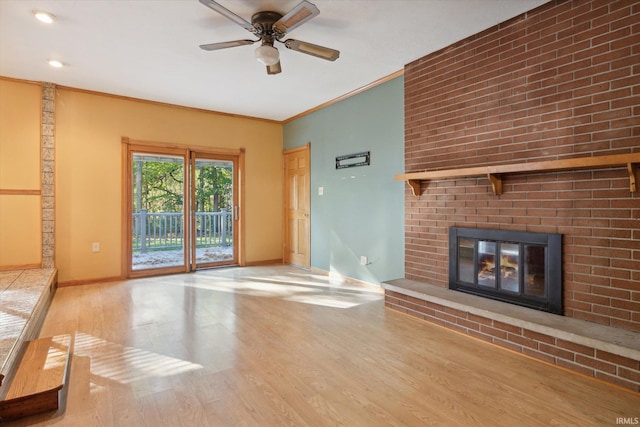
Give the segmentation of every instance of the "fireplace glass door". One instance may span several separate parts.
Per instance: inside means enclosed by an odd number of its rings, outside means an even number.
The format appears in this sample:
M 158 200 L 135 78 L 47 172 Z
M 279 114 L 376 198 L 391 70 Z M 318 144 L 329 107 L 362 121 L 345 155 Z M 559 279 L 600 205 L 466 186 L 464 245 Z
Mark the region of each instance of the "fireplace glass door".
M 482 240 L 478 242 L 478 266 L 477 282 L 479 286 L 495 289 L 496 287 L 496 269 L 497 265 L 496 258 L 496 242 L 486 241 Z
M 516 243 L 501 242 L 500 244 L 499 271 L 498 277 L 500 282 L 500 289 L 504 291 L 517 293 L 521 293 L 521 287 L 519 267 L 520 263 L 520 245 Z
M 477 284 L 482 287 L 494 289 L 499 289 L 506 292 L 521 293 L 520 266 L 520 245 L 515 243 L 480 240 L 478 246 Z
M 537 297 L 544 297 L 546 293 L 545 284 L 545 250 L 544 246 L 530 245 L 524 245 L 524 255 L 525 259 L 524 266 L 524 294 Z
M 513 232 L 497 230 L 467 229 L 452 227 L 450 231 L 450 288 L 457 290 L 556 313 L 561 313 L 561 236 L 556 234 Z
M 458 242 L 458 264 L 457 268 L 459 280 L 463 282 L 473 284 L 475 271 L 474 266 L 475 240 L 473 239 L 460 238 Z

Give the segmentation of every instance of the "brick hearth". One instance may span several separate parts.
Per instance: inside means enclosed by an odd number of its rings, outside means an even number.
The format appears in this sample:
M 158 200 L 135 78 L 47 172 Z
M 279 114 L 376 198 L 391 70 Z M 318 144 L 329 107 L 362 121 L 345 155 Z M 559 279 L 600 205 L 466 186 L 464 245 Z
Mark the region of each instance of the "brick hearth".
M 640 333 L 610 327 L 578 319 L 573 319 L 445 289 L 405 279 L 383 283 L 386 307 L 439 325 L 447 328 L 580 373 L 625 387 L 640 392 Z

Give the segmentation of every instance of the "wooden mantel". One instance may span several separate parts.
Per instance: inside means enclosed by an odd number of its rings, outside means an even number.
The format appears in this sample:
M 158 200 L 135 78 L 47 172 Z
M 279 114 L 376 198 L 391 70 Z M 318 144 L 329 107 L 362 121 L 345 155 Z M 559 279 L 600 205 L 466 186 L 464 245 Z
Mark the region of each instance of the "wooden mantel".
M 638 192 L 640 153 L 625 154 L 596 156 L 520 163 L 482 166 L 408 173 L 395 175 L 393 179 L 407 182 L 414 196 L 420 196 L 421 181 L 444 179 L 449 179 L 486 176 L 490 182 L 495 195 L 502 195 L 502 176 L 506 174 L 515 174 L 572 170 L 583 169 L 591 169 L 613 167 L 626 167 L 629 175 L 630 185 L 630 192 Z

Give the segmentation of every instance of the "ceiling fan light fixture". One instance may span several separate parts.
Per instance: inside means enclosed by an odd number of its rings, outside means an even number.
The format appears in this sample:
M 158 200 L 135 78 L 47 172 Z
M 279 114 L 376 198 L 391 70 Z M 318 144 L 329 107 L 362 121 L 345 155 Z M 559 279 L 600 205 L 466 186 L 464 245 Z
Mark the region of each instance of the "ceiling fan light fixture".
M 279 61 L 279 51 L 275 47 L 265 44 L 263 44 L 256 49 L 255 52 L 256 59 L 263 64 L 267 66 L 271 66 L 277 64 Z

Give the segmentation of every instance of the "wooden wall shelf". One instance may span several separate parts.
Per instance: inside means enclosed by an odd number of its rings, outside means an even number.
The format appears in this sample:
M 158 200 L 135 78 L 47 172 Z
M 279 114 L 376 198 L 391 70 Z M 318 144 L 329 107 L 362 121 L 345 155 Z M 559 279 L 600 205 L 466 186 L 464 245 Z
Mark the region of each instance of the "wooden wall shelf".
M 587 157 L 507 164 L 482 166 L 463 168 L 408 173 L 395 175 L 394 179 L 404 181 L 409 185 L 414 196 L 420 196 L 421 181 L 486 176 L 492 185 L 493 193 L 497 195 L 502 194 L 502 176 L 506 174 L 515 174 L 601 168 L 614 167 L 626 167 L 629 175 L 630 185 L 630 192 L 638 191 L 640 157 L 640 153 L 631 153 L 629 154 L 609 155 L 593 157 Z

